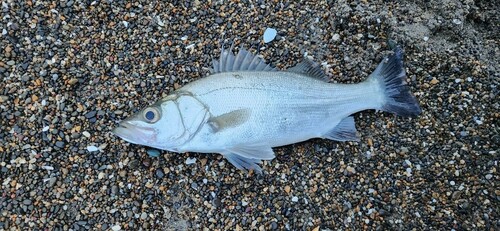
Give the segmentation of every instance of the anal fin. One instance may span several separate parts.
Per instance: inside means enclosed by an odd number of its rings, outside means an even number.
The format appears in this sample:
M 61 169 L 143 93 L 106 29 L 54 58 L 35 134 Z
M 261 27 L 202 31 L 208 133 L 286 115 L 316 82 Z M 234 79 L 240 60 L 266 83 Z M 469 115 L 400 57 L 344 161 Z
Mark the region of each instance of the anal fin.
M 336 127 L 328 132 L 322 137 L 328 139 L 340 141 L 359 141 L 359 137 L 357 135 L 357 131 L 355 126 L 355 122 L 353 116 L 350 116 L 343 119 L 338 123 Z

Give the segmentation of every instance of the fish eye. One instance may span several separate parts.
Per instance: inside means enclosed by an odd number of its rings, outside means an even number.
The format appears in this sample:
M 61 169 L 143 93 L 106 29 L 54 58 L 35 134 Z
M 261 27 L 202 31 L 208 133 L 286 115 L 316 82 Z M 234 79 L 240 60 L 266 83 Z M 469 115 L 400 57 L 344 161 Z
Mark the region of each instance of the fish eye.
M 150 123 L 154 123 L 158 121 L 160 117 L 160 111 L 159 113 L 158 109 L 152 107 L 150 108 L 146 108 L 143 112 L 143 116 L 146 121 L 146 122 Z

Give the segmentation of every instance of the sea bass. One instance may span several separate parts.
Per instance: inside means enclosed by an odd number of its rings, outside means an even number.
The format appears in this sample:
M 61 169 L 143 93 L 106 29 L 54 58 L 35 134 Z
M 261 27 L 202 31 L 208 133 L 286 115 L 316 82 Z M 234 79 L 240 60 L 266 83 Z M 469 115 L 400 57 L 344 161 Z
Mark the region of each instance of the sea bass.
M 306 58 L 295 66 L 286 70 L 280 71 L 272 67 L 259 57 L 242 48 L 236 55 L 229 49 L 222 48 L 219 60 L 213 60 L 213 68 L 209 76 L 190 83 L 121 122 L 112 132 L 116 135 L 129 142 L 178 153 L 191 152 L 221 154 L 238 169 L 262 172 L 260 165 L 262 160 L 271 160 L 276 158 L 272 148 L 299 142 L 314 138 L 322 138 L 339 141 L 359 141 L 352 114 L 363 110 L 372 109 L 380 110 L 403 116 L 417 116 L 422 110 L 406 84 L 402 50 L 398 48 L 381 62 L 372 74 L 363 82 L 356 84 L 338 84 L 328 83 L 328 78 L 318 64 Z

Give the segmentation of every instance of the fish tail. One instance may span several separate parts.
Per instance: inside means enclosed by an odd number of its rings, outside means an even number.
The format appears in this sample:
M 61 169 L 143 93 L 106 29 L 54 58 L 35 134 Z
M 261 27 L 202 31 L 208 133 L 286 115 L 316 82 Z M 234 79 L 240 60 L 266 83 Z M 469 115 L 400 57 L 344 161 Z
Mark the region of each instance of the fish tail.
M 421 113 L 421 109 L 418 102 L 411 92 L 409 88 L 406 84 L 406 75 L 403 63 L 403 52 L 400 47 L 396 47 L 393 54 L 383 60 L 376 69 L 370 76 L 368 80 L 374 82 L 379 85 L 380 92 L 382 92 L 383 96 L 381 107 L 378 109 L 398 115 L 408 117 L 415 117 Z

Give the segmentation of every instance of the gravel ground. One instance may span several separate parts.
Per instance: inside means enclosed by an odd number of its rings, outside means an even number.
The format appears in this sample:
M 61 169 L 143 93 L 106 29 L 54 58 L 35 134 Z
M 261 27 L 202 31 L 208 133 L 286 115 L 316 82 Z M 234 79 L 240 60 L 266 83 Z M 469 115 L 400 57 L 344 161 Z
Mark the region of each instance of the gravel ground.
M 80 230 L 84 229 L 119 230 L 153 229 L 164 230 L 206 229 L 213 230 L 279 230 L 393 229 L 500 230 L 499 199 L 499 56 L 499 7 L 492 1 L 451 0 L 427 1 L 317 1 L 313 3 L 285 3 L 201 1 L 171 3 L 107 1 L 26 1 L 4 0 L 1 7 L 0 74 L 0 230 Z M 264 175 L 243 174 L 218 155 L 160 153 L 159 157 L 150 157 L 155 151 L 125 142 L 109 133 L 119 120 L 189 82 L 207 75 L 211 59 L 217 57 L 223 42 L 233 41 L 260 52 L 266 60 L 282 69 L 297 63 L 305 52 L 323 64 L 332 82 L 351 83 L 362 81 L 390 49 L 388 41 L 392 40 L 404 47 L 410 86 L 423 107 L 423 115 L 413 119 L 400 118 L 383 112 L 365 111 L 355 115 L 361 142 L 335 142 L 317 139 L 275 149 L 278 158 L 264 164 Z M 262 43 L 262 35 L 267 26 L 278 30 L 277 38 L 269 44 Z

